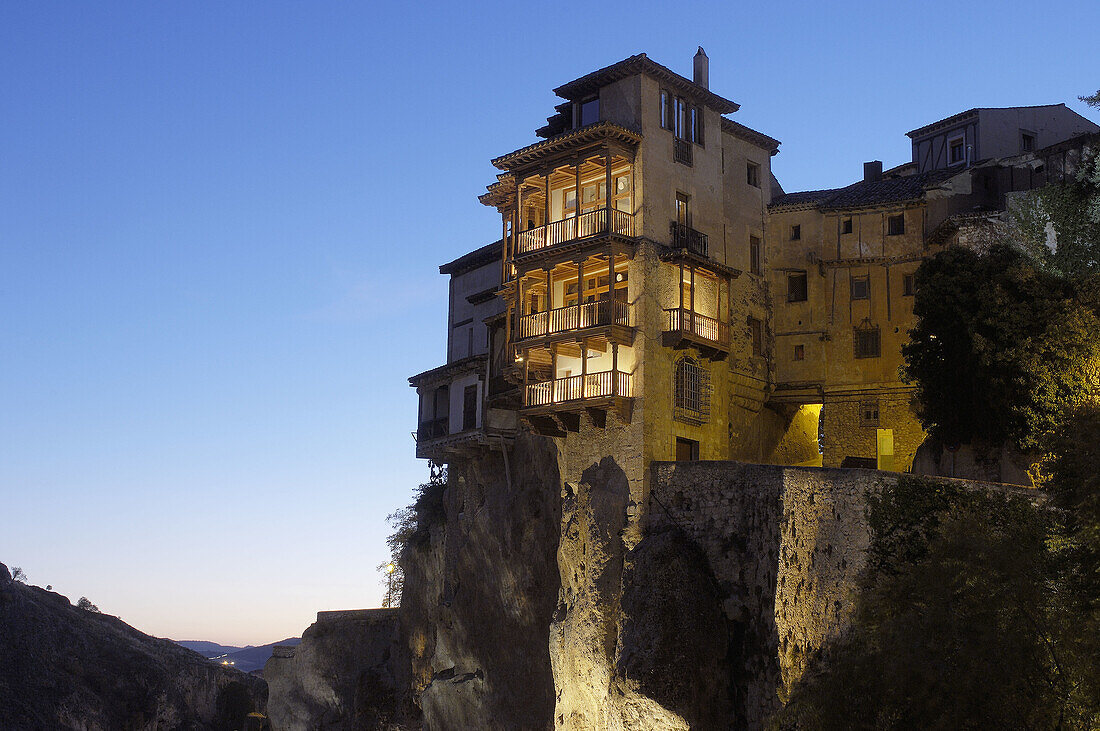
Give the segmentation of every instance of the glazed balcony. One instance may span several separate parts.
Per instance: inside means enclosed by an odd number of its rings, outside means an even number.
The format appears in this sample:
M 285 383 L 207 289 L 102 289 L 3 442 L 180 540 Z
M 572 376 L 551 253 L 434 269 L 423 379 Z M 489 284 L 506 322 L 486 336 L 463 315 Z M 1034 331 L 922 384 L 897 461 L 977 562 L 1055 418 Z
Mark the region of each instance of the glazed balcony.
M 633 374 L 615 370 L 569 376 L 527 385 L 524 390 L 524 407 L 586 406 L 586 402 L 604 402 L 618 398 L 629 398 L 633 396 Z
M 721 359 L 728 355 L 730 348 L 730 330 L 728 324 L 685 308 L 665 309 L 666 327 L 663 333 L 663 339 L 666 346 L 679 348 L 693 345 L 712 352 L 708 353 Z
M 633 238 L 635 234 L 634 215 L 617 209 L 600 208 L 576 216 L 557 221 L 522 232 L 517 237 L 515 256 L 521 256 L 529 254 L 551 247 L 609 235 L 615 235 Z
M 634 311 L 633 304 L 616 300 L 604 300 L 571 305 L 547 311 L 533 313 L 520 317 L 515 340 L 523 340 L 588 329 L 593 327 L 612 326 L 634 327 Z

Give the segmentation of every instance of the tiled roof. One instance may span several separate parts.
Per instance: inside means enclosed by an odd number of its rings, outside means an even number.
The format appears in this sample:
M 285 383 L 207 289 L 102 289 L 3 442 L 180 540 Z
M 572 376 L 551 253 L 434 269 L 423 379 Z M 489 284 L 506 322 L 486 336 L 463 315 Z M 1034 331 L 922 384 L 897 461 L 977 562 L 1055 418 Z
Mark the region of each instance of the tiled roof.
M 918 199 L 923 196 L 925 190 L 959 173 L 959 170 L 938 170 L 916 175 L 872 181 L 860 181 L 845 187 L 836 189 L 788 193 L 774 200 L 769 207 L 773 208 L 790 206 L 813 205 L 822 209 L 843 209 Z
M 658 79 L 672 88 L 695 97 L 715 109 L 721 114 L 732 113 L 739 109 L 739 105 L 714 93 L 690 80 L 651 60 L 645 53 L 638 54 L 569 82 L 553 90 L 555 94 L 563 98 L 576 100 L 601 87 L 639 73 L 645 73 Z
M 723 130 L 735 136 L 750 142 L 768 150 L 772 155 L 776 154 L 781 143 L 777 140 L 771 137 L 732 120 L 722 118 L 721 125 Z
M 637 144 L 641 139 L 641 132 L 607 121 L 600 121 L 585 126 L 567 131 L 555 136 L 527 146 L 493 159 L 490 163 L 499 169 L 508 170 L 516 166 L 529 163 L 546 154 L 574 148 L 604 139 L 616 140 L 630 144 Z
M 487 264 L 502 259 L 502 241 L 498 240 L 440 266 L 439 270 L 441 274 L 455 274 Z

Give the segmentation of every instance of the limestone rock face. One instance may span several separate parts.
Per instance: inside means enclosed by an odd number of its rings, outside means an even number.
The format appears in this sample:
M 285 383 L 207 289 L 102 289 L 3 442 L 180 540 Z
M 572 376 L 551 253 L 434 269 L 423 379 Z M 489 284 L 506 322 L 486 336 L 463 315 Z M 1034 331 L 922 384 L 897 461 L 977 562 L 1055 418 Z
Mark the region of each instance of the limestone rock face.
M 487 450 L 475 460 L 451 463 L 445 497 L 446 521 L 434 528 L 428 545 L 411 548 L 403 560 L 405 578 L 402 611 L 412 657 L 414 691 L 428 729 L 545 729 L 553 727 L 554 683 L 546 635 L 557 603 L 559 584 L 556 553 L 561 523 L 559 455 L 552 440 L 520 434 L 506 461 L 500 450 Z
M 115 617 L 75 608 L 64 595 L 13 582 L 6 567 L 0 564 L 0 729 L 78 729 L 86 731 L 177 729 L 244 729 L 248 713 L 263 710 L 268 690 L 263 680 L 219 665 L 166 639 L 153 638 L 136 630 Z
M 302 642 L 294 647 L 278 647 L 265 665 L 264 676 L 270 687 L 268 715 L 275 731 L 303 731 L 311 729 L 371 731 L 420 727 L 415 712 L 408 707 L 408 673 L 408 662 L 397 609 L 318 612 L 318 620 L 303 633 Z

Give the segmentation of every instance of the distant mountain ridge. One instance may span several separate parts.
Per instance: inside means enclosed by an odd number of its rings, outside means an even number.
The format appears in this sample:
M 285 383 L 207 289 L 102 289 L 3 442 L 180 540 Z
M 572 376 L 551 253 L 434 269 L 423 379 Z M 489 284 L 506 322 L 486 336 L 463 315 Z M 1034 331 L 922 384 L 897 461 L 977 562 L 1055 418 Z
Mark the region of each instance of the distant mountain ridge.
M 271 656 L 275 645 L 296 645 L 300 643 L 301 638 L 287 638 L 280 641 L 259 646 L 247 646 L 241 647 L 221 645 L 210 641 L 194 640 L 172 641 L 181 646 L 199 653 L 212 660 L 225 661 L 237 669 L 247 673 L 262 668 Z

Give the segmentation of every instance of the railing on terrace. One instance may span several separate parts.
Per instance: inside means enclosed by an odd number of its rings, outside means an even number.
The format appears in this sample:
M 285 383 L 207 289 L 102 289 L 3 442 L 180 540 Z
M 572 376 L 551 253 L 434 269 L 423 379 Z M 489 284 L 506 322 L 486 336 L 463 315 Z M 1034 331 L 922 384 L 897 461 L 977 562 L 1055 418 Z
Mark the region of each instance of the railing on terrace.
M 417 432 L 417 441 L 420 442 L 441 438 L 448 435 L 448 431 L 449 417 L 444 417 L 433 420 L 420 422 Z
M 632 374 L 619 371 L 603 371 L 581 375 L 575 375 L 534 384 L 526 385 L 524 406 L 543 406 L 588 399 L 617 396 L 632 397 Z
M 577 216 L 554 222 L 519 233 L 516 246 L 516 254 L 524 254 L 548 247 L 601 234 L 611 233 L 630 237 L 634 236 L 634 214 L 610 208 L 612 226 L 608 227 L 608 208 L 600 208 Z
M 634 326 L 633 305 L 628 303 L 616 300 L 601 300 L 592 302 L 578 304 L 522 316 L 519 321 L 518 340 L 602 325 Z
M 686 225 L 673 221 L 670 225 L 670 236 L 673 248 L 680 249 L 685 249 L 704 257 L 708 257 L 708 236 Z
M 685 308 L 665 309 L 667 317 L 667 331 L 695 336 L 715 343 L 723 347 L 728 347 L 730 340 L 729 328 L 728 324 L 713 318 L 693 312 Z
M 674 158 L 676 162 L 691 166 L 693 165 L 693 153 L 692 144 L 690 141 L 678 138 L 674 138 Z

